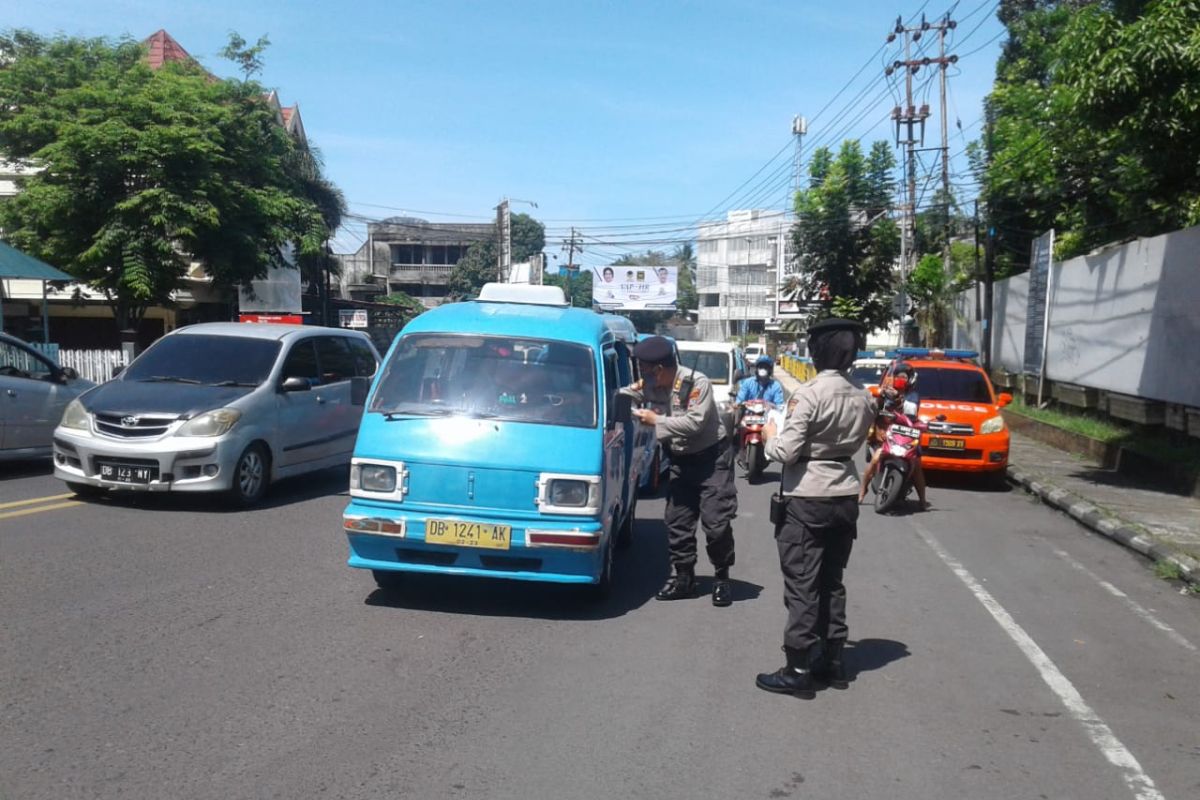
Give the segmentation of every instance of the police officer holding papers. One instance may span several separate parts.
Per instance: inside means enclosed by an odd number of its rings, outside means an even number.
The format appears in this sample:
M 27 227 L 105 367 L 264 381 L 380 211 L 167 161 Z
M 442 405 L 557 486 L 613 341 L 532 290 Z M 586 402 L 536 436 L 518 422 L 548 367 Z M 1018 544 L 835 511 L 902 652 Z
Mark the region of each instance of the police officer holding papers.
M 818 371 L 816 377 L 802 385 L 794 394 L 795 406 L 780 431 L 770 422 L 764 430 L 766 456 L 783 465 L 780 502 L 772 502 L 772 517 L 783 576 L 787 622 L 784 632 L 785 666 L 774 672 L 757 675 L 756 685 L 763 690 L 811 699 L 819 682 L 840 689 L 848 688 L 840 657 L 848 634 L 846 622 L 846 597 L 843 575 L 857 531 L 859 479 L 853 458 L 866 439 L 875 414 L 875 403 L 861 385 L 851 379 L 848 372 L 865 335 L 865 326 L 851 320 L 829 319 L 809 327 L 809 352 Z
M 673 600 L 696 596 L 695 565 L 697 558 L 696 525 L 699 518 L 707 539 L 707 554 L 716 571 L 711 600 L 714 606 L 729 606 L 733 600 L 728 571 L 735 561 L 732 521 L 738 508 L 729 433 L 724 427 L 706 375 L 678 364 L 671 341 L 655 335 L 640 342 L 633 350 L 643 380 L 625 390 L 640 404 L 648 404 L 650 408 L 637 408 L 632 412 L 641 423 L 655 426 L 657 439 L 667 452 L 671 466 L 665 519 L 672 574 L 657 595 L 658 600 Z

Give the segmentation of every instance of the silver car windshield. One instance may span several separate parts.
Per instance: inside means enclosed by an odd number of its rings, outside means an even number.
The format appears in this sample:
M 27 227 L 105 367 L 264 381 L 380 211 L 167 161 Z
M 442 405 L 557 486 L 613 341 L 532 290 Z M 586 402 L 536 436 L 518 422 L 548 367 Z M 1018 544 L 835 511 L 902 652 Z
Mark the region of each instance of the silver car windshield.
M 597 414 L 593 352 L 585 346 L 553 341 L 492 336 L 412 334 L 403 336 L 385 367 L 369 410 L 395 417 L 460 415 L 578 427 L 595 427 Z
M 121 379 L 127 381 L 172 382 L 195 384 L 239 386 L 258 386 L 269 377 L 280 349 L 279 340 L 231 336 L 218 336 L 198 334 L 182 334 L 163 337 L 139 356 L 122 374 Z

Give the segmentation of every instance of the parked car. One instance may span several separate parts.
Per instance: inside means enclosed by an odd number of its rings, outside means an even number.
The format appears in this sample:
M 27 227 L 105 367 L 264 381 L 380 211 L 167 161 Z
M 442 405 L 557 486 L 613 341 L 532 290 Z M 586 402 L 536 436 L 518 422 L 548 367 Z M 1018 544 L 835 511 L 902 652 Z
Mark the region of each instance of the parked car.
M 744 351 L 744 355 L 745 361 L 749 364 L 754 364 L 758 357 L 766 352 L 762 345 L 755 343 L 750 343 L 745 346 Z
M 860 351 L 851 368 L 851 377 L 863 385 L 868 386 L 879 384 L 884 374 L 894 359 L 884 351 L 879 351 Z
M 206 323 L 181 328 L 159 339 L 113 380 L 95 388 L 69 403 L 54 434 L 55 475 L 79 495 L 97 495 L 107 491 L 226 492 L 235 504 L 250 505 L 260 500 L 272 481 L 349 462 L 361 411 L 351 403 L 351 378 L 374 376 L 380 357 L 368 337 L 361 332 L 312 326 L 247 323 Z
M 1009 393 L 996 394 L 987 373 L 976 362 L 977 355 L 974 351 L 915 348 L 899 348 L 895 352 L 897 358 L 888 368 L 880 382 L 889 380 L 896 364 L 901 360 L 912 366 L 917 372 L 916 390 L 920 398 L 919 419 L 928 425 L 921 438 L 921 464 L 925 470 L 979 473 L 997 484 L 1004 484 L 1011 437 L 1000 410 L 1013 400 Z
M 411 571 L 581 585 L 585 592 L 601 597 L 612 581 L 615 548 L 632 540 L 640 462 L 635 444 L 639 426 L 631 416 L 631 397 L 618 391 L 633 379 L 632 331 L 600 314 L 569 307 L 558 287 L 487 284 L 477 301 L 443 305 L 410 320 L 392 346 L 367 399 L 351 467 L 350 500 L 343 517 L 351 567 L 370 570 L 380 589 L 395 589 Z
M 712 385 L 714 397 L 719 407 L 723 407 L 737 395 L 737 382 L 748 373 L 742 352 L 735 344 L 726 342 L 687 341 L 683 340 L 677 342 L 680 363 L 684 366 L 698 370 L 706 376 Z
M 62 367 L 15 337 L 0 332 L 0 461 L 48 458 L 52 455 L 52 436 L 65 408 L 72 400 L 96 384 L 78 377 L 74 369 Z

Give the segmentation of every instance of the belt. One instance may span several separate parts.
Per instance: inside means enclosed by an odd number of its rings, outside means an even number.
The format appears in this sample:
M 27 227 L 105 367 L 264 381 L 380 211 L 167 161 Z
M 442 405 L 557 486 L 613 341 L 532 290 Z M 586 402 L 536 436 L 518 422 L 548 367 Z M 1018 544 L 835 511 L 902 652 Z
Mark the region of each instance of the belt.
M 682 462 L 693 460 L 699 460 L 718 453 L 727 440 L 722 438 L 716 443 L 704 449 L 690 453 L 685 453 L 674 451 L 670 451 L 670 457 L 673 461 Z

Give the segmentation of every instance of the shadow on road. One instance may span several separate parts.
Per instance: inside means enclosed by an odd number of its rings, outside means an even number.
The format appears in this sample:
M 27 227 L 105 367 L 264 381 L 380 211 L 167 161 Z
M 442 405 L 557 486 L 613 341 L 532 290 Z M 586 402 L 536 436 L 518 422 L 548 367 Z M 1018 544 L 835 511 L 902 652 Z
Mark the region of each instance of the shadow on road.
M 586 586 L 540 583 L 465 576 L 448 576 L 420 573 L 403 574 L 401 589 L 372 592 L 363 602 L 372 606 L 484 616 L 523 617 L 556 620 L 610 619 L 622 616 L 650 602 L 668 574 L 666 550 L 666 528 L 661 519 L 640 519 L 636 522 L 632 547 L 616 553 L 612 588 L 608 598 L 598 602 L 588 601 Z M 735 599 L 751 599 L 762 587 L 735 581 Z
M 910 655 L 907 645 L 898 641 L 883 639 L 848 640 L 843 653 L 843 661 L 850 680 L 856 678 L 860 673 L 873 671 L 881 669 L 892 663 Z
M 0 462 L 0 481 L 4 480 L 51 475 L 53 471 L 53 462 L 48 458 L 35 460 L 4 462 Z
M 248 509 L 243 508 L 212 493 L 155 493 L 139 491 L 110 491 L 97 498 L 86 498 L 87 502 L 117 505 L 132 508 L 142 508 L 165 512 L 188 513 L 249 513 L 283 507 L 323 497 L 341 495 L 348 496 L 349 478 L 349 467 L 339 466 L 280 481 L 272 485 L 260 503 Z M 340 524 L 340 518 L 330 522 L 336 529 Z

